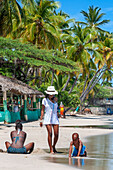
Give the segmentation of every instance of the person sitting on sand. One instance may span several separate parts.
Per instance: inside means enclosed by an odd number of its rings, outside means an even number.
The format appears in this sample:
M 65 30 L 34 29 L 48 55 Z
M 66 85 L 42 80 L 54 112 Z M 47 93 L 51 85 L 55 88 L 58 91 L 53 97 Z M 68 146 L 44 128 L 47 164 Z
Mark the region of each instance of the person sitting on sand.
M 26 133 L 23 131 L 22 130 L 23 127 L 21 122 L 22 121 L 18 120 L 14 123 L 16 124 L 15 129 L 17 130 L 12 131 L 10 135 L 12 140 L 12 144 L 10 144 L 10 143 L 6 141 L 5 143 L 7 150 L 8 153 L 22 153 L 22 154 L 26 153 L 30 153 L 32 152 L 34 148 L 34 144 L 33 142 L 28 144 L 24 146 L 23 147 L 26 137 Z
M 75 156 L 79 157 L 80 156 L 87 156 L 87 153 L 85 149 L 87 148 L 83 145 L 83 144 L 79 138 L 79 134 L 77 133 L 73 133 L 72 136 L 72 141 L 70 142 L 69 157 L 73 156 L 71 157 Z M 72 153 L 72 149 L 73 147 L 73 151 Z

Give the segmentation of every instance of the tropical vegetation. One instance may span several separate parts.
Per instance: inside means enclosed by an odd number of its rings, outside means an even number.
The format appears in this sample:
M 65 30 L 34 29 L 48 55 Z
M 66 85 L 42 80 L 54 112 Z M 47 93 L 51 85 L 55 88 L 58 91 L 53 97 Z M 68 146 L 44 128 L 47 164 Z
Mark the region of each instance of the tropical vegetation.
M 75 107 L 79 104 L 84 104 L 85 100 L 89 101 L 91 97 L 102 95 L 101 90 L 106 86 L 112 86 L 113 49 L 113 35 L 106 30 L 102 29 L 101 25 L 106 24 L 111 21 L 107 20 L 102 20 L 105 14 L 101 12 L 101 8 L 92 6 L 89 6 L 88 11 L 81 10 L 85 21 L 77 21 L 64 12 L 62 11 L 58 11 L 59 6 L 59 2 L 52 0 L 1 0 L 0 3 L 0 73 L 7 76 L 16 78 L 28 84 L 34 88 L 44 92 L 48 85 L 54 85 L 59 93 L 59 102 L 62 100 L 65 106 L 71 106 Z

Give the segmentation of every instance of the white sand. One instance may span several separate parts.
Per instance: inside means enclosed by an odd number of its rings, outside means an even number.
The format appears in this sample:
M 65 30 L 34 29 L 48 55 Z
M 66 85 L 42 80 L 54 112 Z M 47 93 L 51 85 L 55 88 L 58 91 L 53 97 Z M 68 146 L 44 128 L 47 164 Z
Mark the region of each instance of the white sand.
M 69 170 L 74 168 L 68 165 L 52 163 L 46 160 L 44 160 L 46 156 L 51 158 L 55 156 L 56 158 L 57 154 L 51 156 L 51 155 L 43 150 L 44 149 L 50 149 L 48 148 L 47 137 L 47 132 L 45 126 L 41 127 L 39 127 L 39 121 L 34 121 L 36 122 L 23 123 L 24 129 L 27 133 L 28 134 L 27 139 L 25 144 L 29 143 L 30 142 L 35 142 L 35 149 L 33 153 L 29 155 L 14 154 L 0 153 L 0 170 L 21 170 L 25 169 L 30 170 L 57 170 L 57 169 L 62 170 L 62 169 Z M 113 123 L 113 116 L 102 116 L 86 115 L 82 115 L 79 117 L 66 117 L 66 119 L 60 119 L 60 126 L 62 126 L 59 130 L 59 139 L 56 147 L 59 148 L 69 148 L 69 144 L 71 140 L 71 136 L 73 132 L 75 132 L 79 133 L 80 137 L 83 142 L 86 140 L 88 136 L 105 134 L 112 133 L 113 133 L 113 129 L 100 129 L 88 128 L 84 128 L 62 127 L 65 126 L 75 126 L 80 125 L 78 126 L 89 125 L 103 125 L 111 123 Z M 8 127 L 4 126 L 1 122 L 0 131 L 1 132 L 0 139 L 0 149 L 6 150 L 5 145 L 5 141 L 11 141 L 9 135 L 12 130 L 14 130 L 14 127 Z M 14 125 L 15 124 L 11 124 L 11 126 Z M 60 157 L 59 153 L 58 157 Z

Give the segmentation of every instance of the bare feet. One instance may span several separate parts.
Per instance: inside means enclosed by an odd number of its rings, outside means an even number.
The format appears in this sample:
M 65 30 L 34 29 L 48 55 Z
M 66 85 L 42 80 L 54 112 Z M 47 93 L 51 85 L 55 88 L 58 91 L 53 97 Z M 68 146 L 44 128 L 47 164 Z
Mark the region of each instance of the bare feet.
M 4 152 L 1 148 L 0 151 L 0 152 Z
M 84 151 L 84 156 L 87 157 L 87 153 L 88 152 Z
M 53 150 L 54 149 L 50 150 L 50 154 L 54 154 Z
M 56 153 L 58 152 L 56 150 L 54 146 L 53 148 L 53 152 Z
M 87 152 L 85 150 L 83 155 L 79 155 L 82 157 L 87 157 Z

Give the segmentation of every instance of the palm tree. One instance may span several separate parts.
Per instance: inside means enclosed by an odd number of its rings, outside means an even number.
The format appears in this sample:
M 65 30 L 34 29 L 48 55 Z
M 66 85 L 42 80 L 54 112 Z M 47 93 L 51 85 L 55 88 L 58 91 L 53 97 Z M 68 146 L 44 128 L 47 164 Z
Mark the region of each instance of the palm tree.
M 33 6 L 27 7 L 29 6 L 24 6 L 23 8 L 25 12 L 25 15 L 26 17 L 24 22 L 23 25 L 20 25 L 20 28 L 17 28 L 17 33 L 19 29 L 20 34 L 21 32 L 20 38 L 21 36 L 24 40 L 29 41 L 36 45 L 39 48 L 53 48 L 57 46 L 58 46 L 59 42 L 60 42 L 57 35 L 58 33 L 57 28 L 53 23 L 53 18 L 55 18 L 54 11 L 57 7 L 58 9 L 58 4 L 55 2 L 51 0 L 40 0 L 38 1 L 34 1 L 34 2 Z
M 19 1 L 13 0 L 3 0 L 1 1 L 0 2 L 0 35 L 5 36 L 7 36 L 7 34 L 11 33 L 12 29 L 13 31 L 13 20 L 17 20 L 16 21 L 17 26 L 21 21 L 22 18 L 21 17 L 22 14 L 21 7 L 18 2 Z
M 77 23 L 81 23 L 81 24 L 91 28 L 94 28 L 98 30 L 103 31 L 99 26 L 100 26 L 109 22 L 111 20 L 102 20 L 102 18 L 105 14 L 106 13 L 101 13 L 100 15 L 101 8 L 92 6 L 89 6 L 88 12 L 87 12 L 83 10 L 81 12 L 83 15 L 86 22 L 79 22 Z

